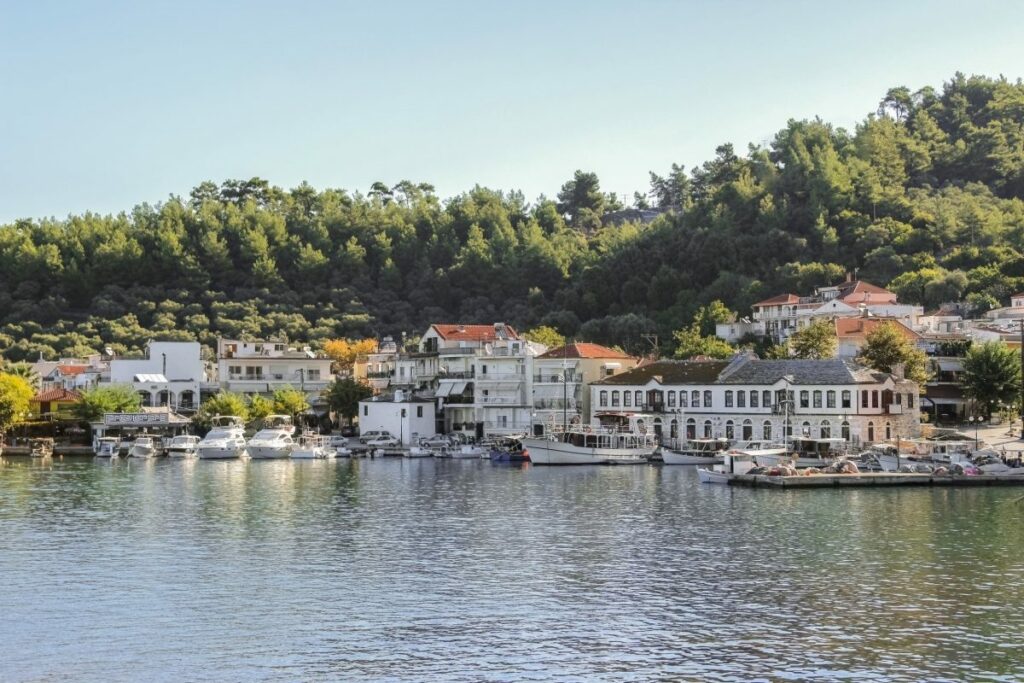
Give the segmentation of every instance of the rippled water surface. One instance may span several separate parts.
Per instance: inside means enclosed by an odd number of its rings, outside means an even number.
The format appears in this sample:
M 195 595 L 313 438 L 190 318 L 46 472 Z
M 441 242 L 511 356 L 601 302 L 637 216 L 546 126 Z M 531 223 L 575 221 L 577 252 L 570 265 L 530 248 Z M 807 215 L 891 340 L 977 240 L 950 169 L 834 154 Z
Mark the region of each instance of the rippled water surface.
M 700 485 L 692 469 L 671 467 L 583 468 L 498 467 L 482 461 L 119 462 L 67 459 L 46 464 L 9 457 L 0 465 L 0 677 L 3 681 L 586 680 L 1024 680 L 1024 503 L 1015 503 L 1023 489 L 762 491 Z

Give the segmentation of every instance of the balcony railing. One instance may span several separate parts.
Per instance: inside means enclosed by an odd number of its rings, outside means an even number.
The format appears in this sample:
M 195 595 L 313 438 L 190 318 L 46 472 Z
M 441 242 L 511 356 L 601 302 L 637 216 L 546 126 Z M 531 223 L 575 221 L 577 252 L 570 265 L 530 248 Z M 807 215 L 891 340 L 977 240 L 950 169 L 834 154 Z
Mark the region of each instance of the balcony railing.
M 521 382 L 525 379 L 525 375 L 517 373 L 478 373 L 475 378 L 477 382 L 498 381 L 516 381 Z
M 535 374 L 533 377 L 533 382 L 543 384 L 561 384 L 562 380 L 560 376 L 556 374 Z M 578 384 L 582 382 L 582 378 L 577 376 L 570 375 L 566 382 L 570 384 Z
M 567 401 L 560 399 L 538 399 L 534 401 L 534 408 L 542 410 L 561 410 L 565 409 L 572 410 L 577 410 L 578 406 L 577 401 L 571 399 Z
M 443 397 L 445 405 L 470 405 L 474 403 L 474 398 L 471 394 L 467 396 L 463 395 L 450 395 L 446 397 Z
M 449 371 L 437 374 L 439 380 L 452 379 L 459 380 L 472 379 L 475 374 L 471 371 Z
M 525 405 L 524 401 L 520 398 L 504 397 L 482 397 L 477 397 L 475 403 L 478 405 L 505 405 L 512 406 Z
M 392 377 L 395 373 L 392 371 L 376 371 L 372 372 L 367 372 L 366 375 L 367 379 L 384 379 Z

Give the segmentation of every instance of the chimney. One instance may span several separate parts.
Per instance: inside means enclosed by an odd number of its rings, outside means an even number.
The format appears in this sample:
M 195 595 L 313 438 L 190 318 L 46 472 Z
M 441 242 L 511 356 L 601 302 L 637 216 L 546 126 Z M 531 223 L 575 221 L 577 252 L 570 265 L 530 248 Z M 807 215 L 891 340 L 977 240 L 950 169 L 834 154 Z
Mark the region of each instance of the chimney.
M 892 365 L 891 374 L 898 380 L 905 380 L 905 364 L 901 363 L 897 363 Z

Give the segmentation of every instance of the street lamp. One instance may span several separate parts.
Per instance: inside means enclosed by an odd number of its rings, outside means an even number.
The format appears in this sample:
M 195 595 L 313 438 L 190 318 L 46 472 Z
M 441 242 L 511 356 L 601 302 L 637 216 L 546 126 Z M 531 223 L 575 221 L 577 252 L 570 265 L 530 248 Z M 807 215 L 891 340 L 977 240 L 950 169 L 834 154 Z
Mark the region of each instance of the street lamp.
M 978 450 L 978 446 L 979 442 L 978 432 L 980 425 L 981 420 L 982 420 L 981 416 L 973 416 L 973 415 L 968 418 L 968 422 L 973 424 L 975 429 L 975 450 Z

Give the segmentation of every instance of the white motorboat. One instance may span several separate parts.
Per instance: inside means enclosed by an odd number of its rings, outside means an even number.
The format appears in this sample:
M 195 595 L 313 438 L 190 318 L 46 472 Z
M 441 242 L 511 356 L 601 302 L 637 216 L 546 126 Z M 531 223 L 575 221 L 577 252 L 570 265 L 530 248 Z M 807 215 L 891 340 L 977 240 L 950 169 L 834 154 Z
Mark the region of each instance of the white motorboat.
M 158 453 L 158 447 L 153 437 L 143 435 L 137 437 L 133 443 L 129 453 L 129 457 L 145 459 L 155 457 Z
M 199 437 L 194 435 L 179 435 L 174 437 L 168 442 L 166 447 L 167 455 L 173 458 L 191 458 L 196 457 L 197 453 L 198 445 L 200 441 Z
M 683 447 L 677 449 L 662 447 L 661 452 L 662 461 L 667 465 L 710 465 L 723 463 L 722 453 L 728 446 L 728 441 L 724 439 L 691 439 Z
M 100 437 L 96 442 L 94 449 L 94 453 L 96 457 L 119 457 L 120 447 L 120 439 L 116 437 Z
M 525 437 L 521 439 L 524 452 L 528 453 L 532 463 L 538 465 L 635 464 L 646 463 L 656 450 L 657 444 L 653 434 L 634 428 L 603 427 L 598 425 L 572 425 L 566 431 L 553 433 L 547 437 Z
M 792 440 L 792 446 L 788 449 L 782 446 L 763 449 L 761 453 L 756 453 L 756 461 L 758 466 L 767 467 L 773 467 L 784 463 L 791 464 L 796 468 L 825 467 L 832 463 L 840 457 L 846 445 L 845 440 L 838 438 L 819 438 L 797 437 Z
M 882 471 L 897 471 L 904 465 L 914 466 L 918 464 L 941 465 L 951 465 L 961 463 L 971 463 L 975 441 L 924 440 L 902 440 L 899 445 L 910 450 L 897 452 L 897 447 L 890 444 L 871 449 Z
M 698 478 L 701 483 L 727 484 L 734 475 L 744 474 L 756 466 L 755 457 L 746 453 L 731 451 L 723 455 L 723 463 L 715 465 L 711 468 L 697 468 Z
M 238 416 L 217 416 L 212 419 L 212 428 L 196 447 L 199 459 L 233 459 L 242 457 L 245 453 L 245 441 L 243 431 L 243 421 Z
M 433 457 L 434 453 L 428 448 L 422 446 L 414 445 L 404 452 L 404 457 L 411 458 L 420 458 Z
M 479 459 L 489 457 L 489 450 L 481 446 L 465 444 L 456 448 L 450 448 L 448 451 L 448 457 L 455 459 Z
M 271 415 L 264 419 L 262 429 L 255 434 L 247 443 L 246 449 L 250 457 L 254 459 L 271 459 L 286 458 L 290 456 L 295 445 L 292 435 L 294 431 L 294 426 L 290 417 L 285 415 Z
M 292 459 L 326 459 L 335 457 L 335 450 L 328 448 L 324 437 L 314 434 L 304 434 L 300 436 L 291 453 Z

